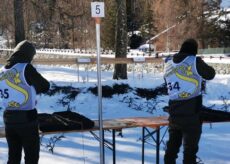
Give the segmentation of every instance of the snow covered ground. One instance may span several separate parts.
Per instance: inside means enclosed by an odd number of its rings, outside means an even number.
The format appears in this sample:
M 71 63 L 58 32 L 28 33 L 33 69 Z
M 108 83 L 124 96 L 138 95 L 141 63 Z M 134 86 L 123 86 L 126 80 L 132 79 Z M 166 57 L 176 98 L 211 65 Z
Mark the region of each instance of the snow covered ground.
M 57 164 L 100 164 L 99 142 L 88 132 L 83 132 L 81 133 L 66 133 L 62 139 L 56 143 L 53 154 L 49 151 L 47 147 L 50 137 L 54 137 L 56 135 L 47 135 L 43 137 L 40 155 L 40 164 L 54 163 Z M 78 82 L 78 76 L 76 68 L 72 68 L 59 66 L 36 66 L 37 68 L 45 77 L 59 86 L 70 86 L 82 89 L 82 91 L 70 105 L 72 110 L 92 119 L 98 119 L 98 97 L 89 92 L 85 92 L 87 88 L 96 86 L 97 82 L 97 74 L 94 70 L 89 72 L 89 82 L 85 82 L 86 76 L 86 72 L 80 70 L 80 82 Z M 198 155 L 205 164 L 230 164 L 230 157 L 229 153 L 230 149 L 230 123 L 216 123 L 211 125 L 206 123 L 203 127 L 203 132 L 200 144 L 200 149 Z M 102 102 L 103 114 L 103 119 L 113 118 L 149 116 L 168 115 L 160 109 L 167 104 L 168 96 L 158 96 L 157 110 L 152 113 L 148 113 L 145 109 L 141 110 L 135 110 L 129 107 L 123 100 L 125 96 L 135 97 L 135 93 L 131 92 L 124 95 L 115 95 L 111 98 L 103 98 Z M 116 155 L 118 164 L 141 164 L 141 128 L 130 128 L 122 130 L 123 137 L 119 136 L 116 137 Z M 214 108 L 218 109 L 222 108 L 224 103 L 227 104 L 226 110 L 230 111 L 228 107 L 230 95 L 230 75 L 217 75 L 214 80 L 207 83 L 207 93 L 204 97 L 204 105 L 211 106 L 215 104 Z M 128 80 L 117 81 L 118 80 L 112 80 L 112 72 L 102 72 L 102 85 L 107 85 L 111 86 L 115 83 L 120 83 L 128 84 L 132 87 L 147 88 L 155 88 L 163 83 L 162 74 L 155 74 L 153 73 L 145 74 L 142 79 L 137 72 L 133 77 L 133 72 L 129 73 L 129 77 Z M 56 102 L 65 95 L 61 93 L 50 97 L 46 95 L 39 95 L 37 108 L 39 112 L 53 113 L 55 111 L 62 111 L 67 109 Z M 146 143 L 145 148 L 145 164 L 155 163 L 155 146 Z M 0 138 L 0 163 L 6 164 L 7 159 L 7 144 L 5 138 Z M 112 151 L 106 148 L 105 149 L 105 164 L 112 164 Z M 160 148 L 160 163 L 163 163 L 164 145 L 162 144 Z M 105 138 L 111 141 L 111 132 L 105 132 Z M 0 113 L 0 126 L 3 126 L 2 115 L 3 110 L 1 108 Z M 182 164 L 182 148 L 177 163 Z M 142 99 L 137 101 L 137 103 L 143 104 L 148 100 Z M 167 142 L 167 134 L 163 141 Z M 57 137 L 63 134 L 56 134 Z M 154 143 L 151 139 L 149 142 Z
M 226 7 L 230 7 L 230 0 L 222 0 L 221 5 L 221 7 L 228 8 Z

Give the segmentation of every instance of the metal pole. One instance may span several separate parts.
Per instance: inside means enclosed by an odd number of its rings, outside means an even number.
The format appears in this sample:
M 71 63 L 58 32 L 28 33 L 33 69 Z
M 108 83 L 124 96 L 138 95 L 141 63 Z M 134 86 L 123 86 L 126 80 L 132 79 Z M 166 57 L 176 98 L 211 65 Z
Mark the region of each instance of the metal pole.
M 116 141 L 115 136 L 116 138 L 115 133 L 115 129 L 113 129 L 112 132 L 112 137 L 113 143 L 112 141 L 113 149 L 113 164 L 116 164 Z
M 144 157 L 146 156 L 144 156 L 145 142 L 145 127 L 142 127 L 142 164 L 144 164 Z
M 98 96 L 98 104 L 99 120 L 99 126 L 100 134 L 99 132 L 100 140 L 100 164 L 104 164 L 104 142 L 103 127 L 102 110 L 102 95 L 101 78 L 101 70 L 100 53 L 100 18 L 96 18 L 96 37 L 97 53 L 97 72 Z
M 78 74 L 78 83 L 79 81 L 79 64 L 77 64 L 77 68 L 78 72 L 77 70 Z
M 156 164 L 159 164 L 160 148 L 160 128 L 159 126 L 156 130 Z
M 133 72 L 133 80 L 135 77 L 134 78 L 135 75 L 135 64 L 134 62 L 132 66 Z
M 87 73 L 89 73 L 88 69 L 89 70 L 88 66 L 89 64 L 86 65 L 87 77 L 87 82 L 89 82 L 89 74 Z

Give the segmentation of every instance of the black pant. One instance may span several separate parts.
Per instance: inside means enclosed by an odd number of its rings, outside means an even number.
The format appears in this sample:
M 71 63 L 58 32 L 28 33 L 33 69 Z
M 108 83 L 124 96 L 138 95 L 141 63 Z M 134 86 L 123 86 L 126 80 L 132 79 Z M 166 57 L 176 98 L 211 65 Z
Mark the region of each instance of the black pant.
M 164 159 L 165 164 L 176 164 L 177 155 L 182 144 L 183 141 L 183 145 L 184 149 L 183 156 L 184 154 L 183 160 L 183 164 L 195 164 L 196 162 L 196 154 L 198 151 L 198 146 L 202 130 L 202 125 L 199 121 L 191 124 L 187 124 L 185 119 L 183 124 L 182 122 L 179 123 L 170 123 L 169 126 L 169 139 L 167 143 L 167 146 L 165 154 Z
M 9 150 L 8 153 L 8 160 L 7 164 L 20 164 L 22 152 L 22 149 L 24 149 L 25 159 L 25 164 L 38 164 L 40 147 L 40 142 L 38 130 L 38 122 L 36 121 L 32 121 L 34 122 L 30 122 L 21 124 L 6 124 L 5 130 L 6 134 L 6 137 L 8 145 Z

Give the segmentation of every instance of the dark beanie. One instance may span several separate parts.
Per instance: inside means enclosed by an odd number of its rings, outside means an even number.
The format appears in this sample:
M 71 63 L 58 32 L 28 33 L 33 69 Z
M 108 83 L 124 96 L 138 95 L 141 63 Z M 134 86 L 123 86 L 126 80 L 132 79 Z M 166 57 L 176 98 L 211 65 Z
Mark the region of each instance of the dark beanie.
M 188 39 L 184 41 L 179 52 L 180 53 L 192 54 L 196 55 L 198 50 L 198 44 L 195 39 Z
M 17 45 L 14 49 L 14 53 L 15 52 L 19 51 L 21 54 L 25 54 L 34 56 L 36 52 L 35 47 L 34 48 L 33 44 L 26 40 L 22 41 L 19 43 Z
M 33 58 L 36 53 L 36 50 L 33 44 L 30 42 L 26 40 L 24 40 L 17 44 L 17 45 L 14 49 L 12 54 L 7 61 L 11 63 L 29 63 L 31 62 Z

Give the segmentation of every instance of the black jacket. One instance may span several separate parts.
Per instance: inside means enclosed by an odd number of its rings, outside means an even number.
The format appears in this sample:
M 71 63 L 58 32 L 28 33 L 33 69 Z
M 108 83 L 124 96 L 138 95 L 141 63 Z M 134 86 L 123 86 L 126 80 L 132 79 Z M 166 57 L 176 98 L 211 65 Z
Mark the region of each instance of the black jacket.
M 43 77 L 42 77 L 40 73 L 38 73 L 36 69 L 30 64 L 33 59 L 34 55 L 35 55 L 36 51 L 34 47 L 30 42 L 26 41 L 22 41 L 15 47 L 14 51 L 7 61 L 7 63 L 5 66 L 5 68 L 9 69 L 10 68 L 16 64 L 19 63 L 28 63 L 28 64 L 25 69 L 25 78 L 28 84 L 34 86 L 35 90 L 36 90 L 37 94 L 42 93 L 43 93 L 49 90 L 50 85 L 48 81 Z
M 169 114 L 174 117 L 178 117 L 191 116 L 198 113 L 202 106 L 202 95 L 198 96 L 188 100 L 178 101 L 174 101 L 170 100 L 169 103 Z M 199 74 L 205 80 L 210 80 L 214 78 L 215 76 L 215 70 L 204 62 L 200 57 L 197 57 L 196 67 Z M 175 63 L 179 63 L 186 58 L 189 54 L 183 54 L 177 53 L 179 54 L 174 55 L 173 60 Z
M 25 78 L 28 84 L 32 86 L 34 86 L 35 89 L 37 94 L 42 93 L 44 93 L 48 91 L 50 86 L 49 82 L 39 73 L 37 71 L 34 67 L 30 64 L 36 52 L 34 46 L 29 42 L 25 40 L 21 42 L 15 47 L 14 51 L 7 61 L 7 63 L 4 67 L 8 69 L 14 66 L 15 64 L 20 63 L 28 63 L 28 64 L 25 69 Z M 15 111 L 5 110 L 4 115 L 4 121 L 6 125 L 16 124 L 20 124 L 38 120 L 37 119 L 37 110 L 35 109 L 30 109 L 32 110 L 24 111 Z

